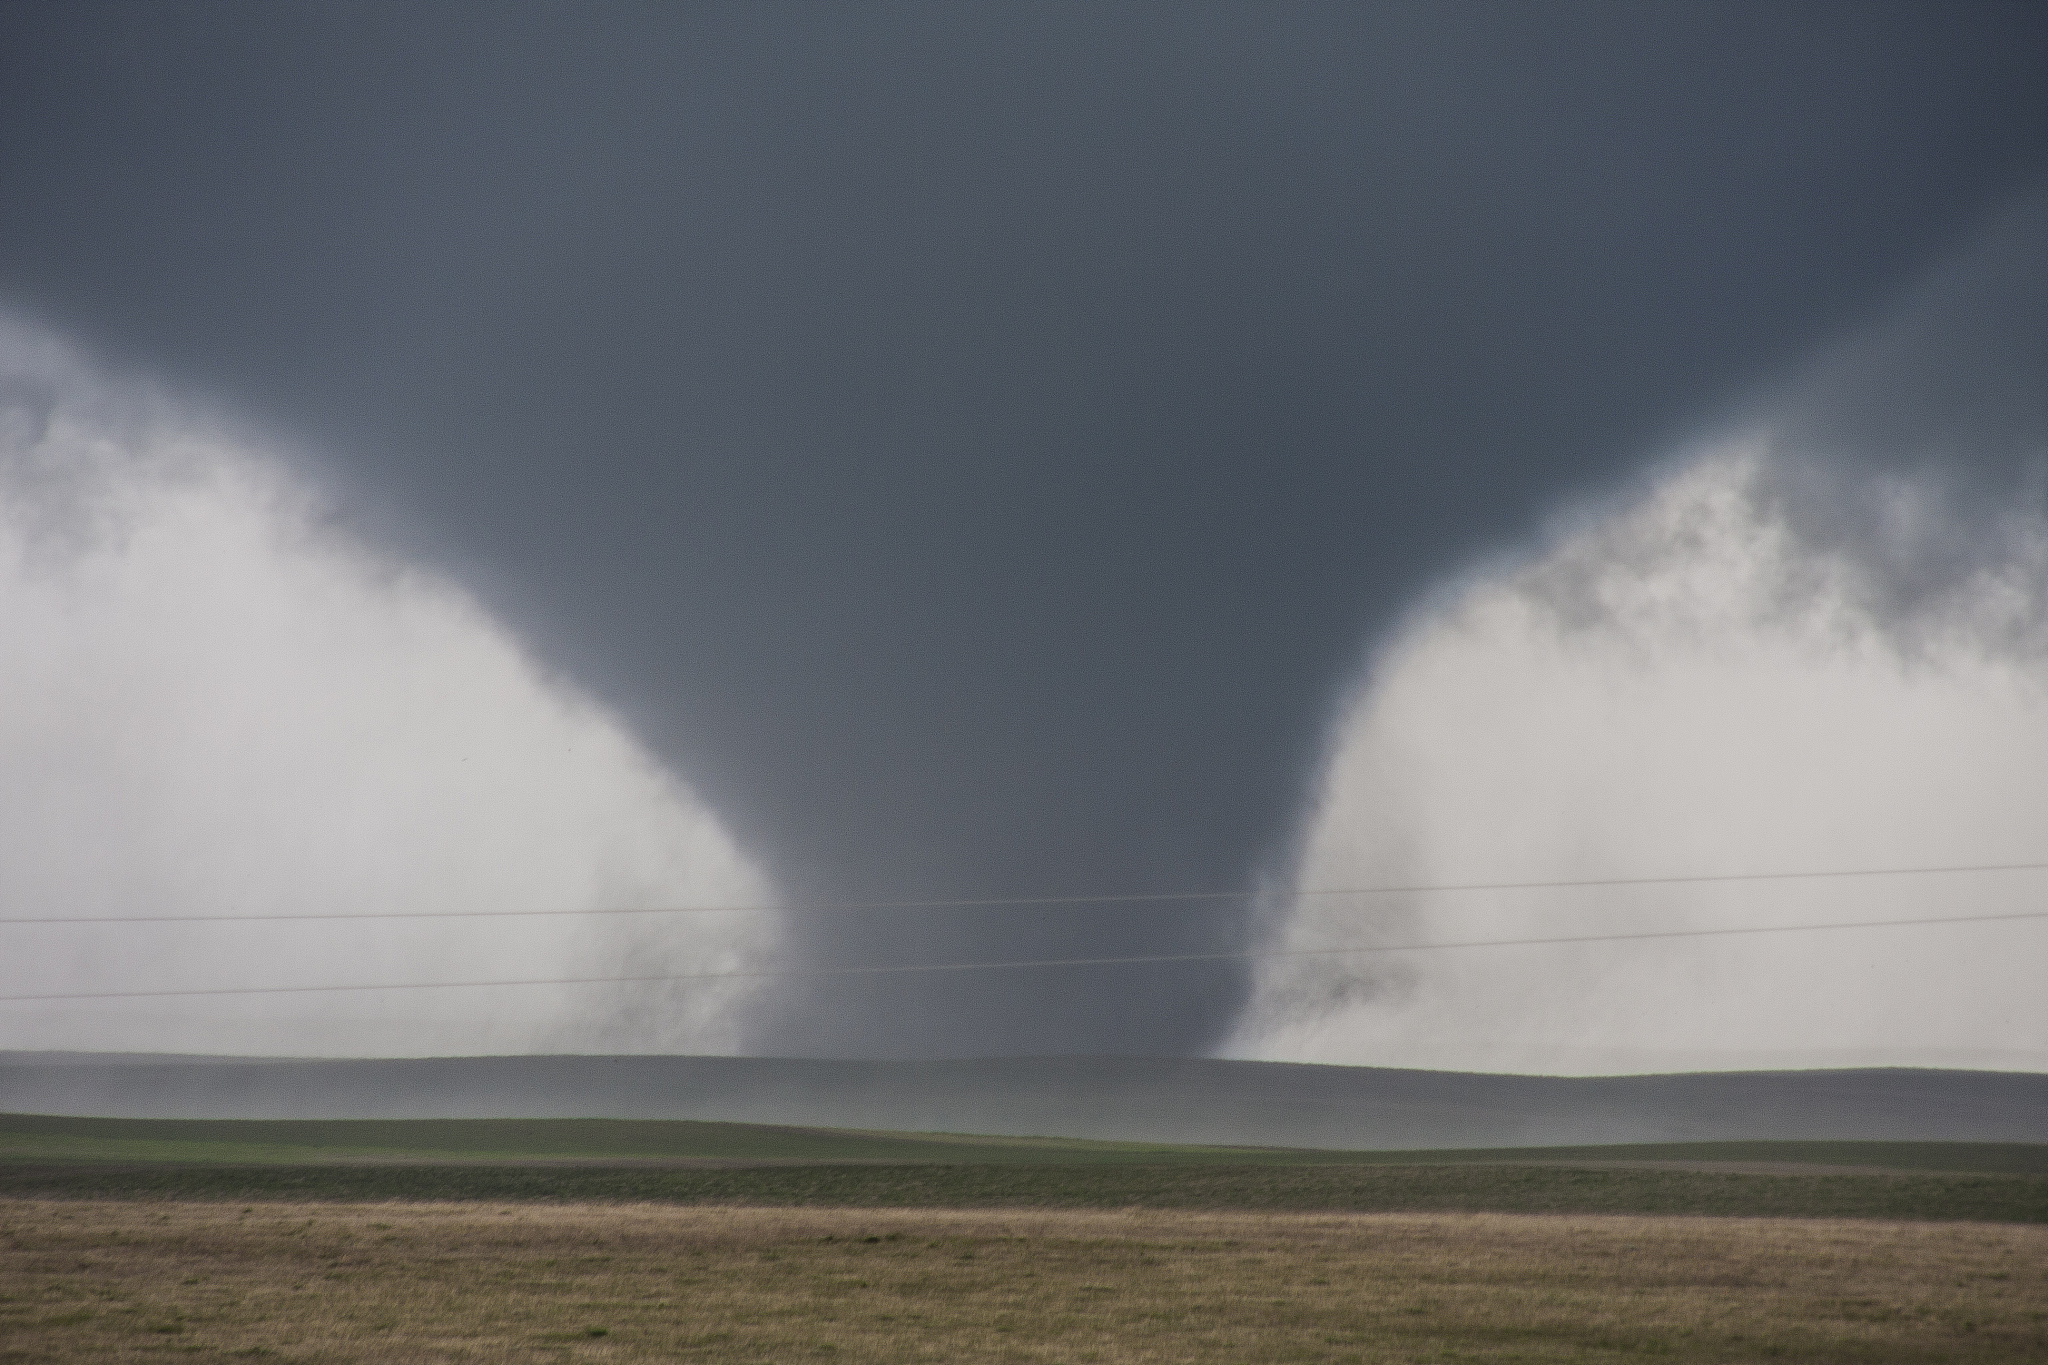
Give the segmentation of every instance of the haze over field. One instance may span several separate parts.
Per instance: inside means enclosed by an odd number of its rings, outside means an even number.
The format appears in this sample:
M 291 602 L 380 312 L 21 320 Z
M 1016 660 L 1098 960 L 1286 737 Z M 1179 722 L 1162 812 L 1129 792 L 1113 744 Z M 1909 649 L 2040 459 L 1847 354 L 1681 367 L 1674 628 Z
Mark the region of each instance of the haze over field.
M 678 982 L 0 1002 L 0 1048 L 393 1056 L 526 1051 L 911 1058 L 1092 1053 L 1557 1072 L 1903 1064 L 2048 1071 L 2048 921 L 1355 955 L 1324 948 L 2038 913 L 2048 871 L 1335 898 L 1306 889 L 2048 863 L 2048 21 L 2030 4 L 1472 5 L 565 6 L 0 4 L 0 920 L 323 913 L 306 924 L 0 924 L 0 996 L 674 975 Z M 1240 899 L 892 909 L 884 902 L 1242 890 Z M 440 920 L 369 915 L 770 906 L 741 914 Z M 1016 960 L 1193 959 L 861 976 L 744 974 Z

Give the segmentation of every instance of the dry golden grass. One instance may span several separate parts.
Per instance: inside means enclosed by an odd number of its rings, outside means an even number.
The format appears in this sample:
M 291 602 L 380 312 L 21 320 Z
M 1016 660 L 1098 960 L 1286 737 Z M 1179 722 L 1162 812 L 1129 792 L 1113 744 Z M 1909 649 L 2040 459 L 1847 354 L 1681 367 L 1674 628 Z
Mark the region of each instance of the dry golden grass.
M 261 1357 L 284 1361 L 686 1360 L 695 1361 L 1588 1361 L 1660 1355 L 1679 1360 L 2048 1361 L 2048 1228 L 2010 1225 L 1505 1215 L 784 1209 L 654 1206 L 85 1203 L 0 1202 L 0 1359 L 16 1362 Z

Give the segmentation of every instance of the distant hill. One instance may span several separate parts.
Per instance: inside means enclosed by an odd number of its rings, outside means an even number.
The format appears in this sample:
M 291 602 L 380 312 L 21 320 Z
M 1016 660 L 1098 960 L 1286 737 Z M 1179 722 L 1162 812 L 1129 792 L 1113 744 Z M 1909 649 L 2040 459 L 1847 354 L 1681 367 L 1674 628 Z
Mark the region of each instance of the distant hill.
M 609 1118 L 684 1119 L 861 1129 L 1364 1150 L 1755 1140 L 2048 1142 L 2048 1075 L 1904 1069 L 1679 1074 L 1585 1078 L 1513 1076 L 1197 1059 L 1069 1057 L 902 1061 L 640 1056 L 297 1060 L 84 1054 L 0 1053 L 0 1112 L 140 1118 Z

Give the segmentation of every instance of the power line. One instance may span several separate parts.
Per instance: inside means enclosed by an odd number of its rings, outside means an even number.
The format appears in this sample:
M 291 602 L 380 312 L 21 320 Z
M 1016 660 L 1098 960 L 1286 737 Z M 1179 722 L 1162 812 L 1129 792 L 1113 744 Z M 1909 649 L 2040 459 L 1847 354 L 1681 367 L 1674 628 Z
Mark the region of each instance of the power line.
M 0 1003 L 73 1000 L 123 999 L 570 985 L 622 984 L 805 977 L 844 977 L 989 970 L 1185 963 L 1573 944 L 1784 933 L 1814 932 L 2048 919 L 2048 911 L 1982 915 L 1630 933 L 1333 948 L 877 966 L 800 968 L 627 976 L 280 987 L 245 987 L 127 992 L 90 992 L 0 996 Z
M 1391 885 L 1342 888 L 1316 888 L 1279 892 L 1253 890 L 921 900 L 820 902 L 804 904 L 457 911 L 386 911 L 235 915 L 164 915 L 0 917 L 0 925 L 182 923 L 235 923 L 366 920 L 404 920 L 764 913 L 784 914 L 892 910 L 946 910 L 1248 901 L 1270 896 L 1276 899 L 1703 884 L 1938 875 L 2048 870 L 2048 862 L 1927 867 L 1805 871 L 1485 883 Z

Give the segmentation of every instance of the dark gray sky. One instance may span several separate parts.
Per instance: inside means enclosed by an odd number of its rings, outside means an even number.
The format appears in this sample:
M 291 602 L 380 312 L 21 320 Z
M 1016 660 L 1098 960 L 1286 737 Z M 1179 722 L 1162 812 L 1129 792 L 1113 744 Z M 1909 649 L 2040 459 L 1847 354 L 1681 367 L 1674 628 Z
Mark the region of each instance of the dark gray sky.
M 1049 894 L 1242 886 L 1283 847 L 1336 698 L 1375 632 L 1439 574 L 1622 474 L 1852 325 L 2048 168 L 2048 11 L 2035 4 L 1068 5 L 0 4 L 0 296 L 114 360 L 211 393 L 319 451 L 384 538 L 457 571 L 567 672 L 620 708 L 798 899 Z M 1236 969 L 1182 967 L 901 980 L 792 994 L 756 1027 L 756 1047 L 788 1053 L 1192 1052 L 1221 1036 L 1244 998 Z M 803 920 L 796 951 L 832 961 L 1197 951 L 1242 943 L 1238 913 L 1091 912 Z

